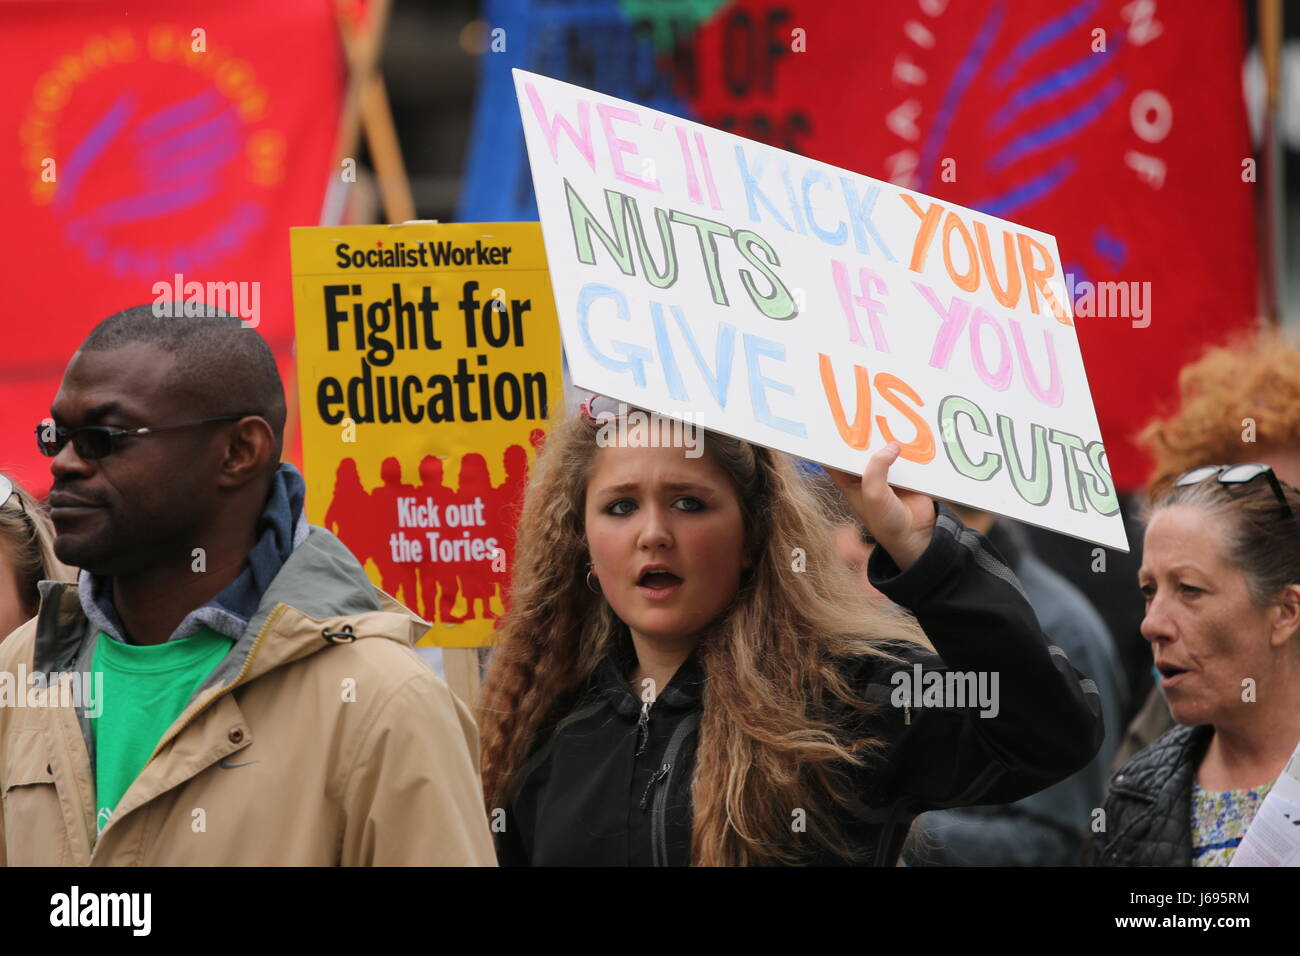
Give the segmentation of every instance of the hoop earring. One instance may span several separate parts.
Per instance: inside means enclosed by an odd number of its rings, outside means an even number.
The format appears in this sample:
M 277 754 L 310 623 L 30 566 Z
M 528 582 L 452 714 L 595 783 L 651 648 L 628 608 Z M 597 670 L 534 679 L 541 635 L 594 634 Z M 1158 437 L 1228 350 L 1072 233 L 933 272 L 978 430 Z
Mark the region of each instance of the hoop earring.
M 602 592 L 599 586 L 598 579 L 596 579 L 597 583 L 593 587 L 593 571 L 592 562 L 587 562 L 586 584 L 588 589 L 597 594 L 601 594 Z

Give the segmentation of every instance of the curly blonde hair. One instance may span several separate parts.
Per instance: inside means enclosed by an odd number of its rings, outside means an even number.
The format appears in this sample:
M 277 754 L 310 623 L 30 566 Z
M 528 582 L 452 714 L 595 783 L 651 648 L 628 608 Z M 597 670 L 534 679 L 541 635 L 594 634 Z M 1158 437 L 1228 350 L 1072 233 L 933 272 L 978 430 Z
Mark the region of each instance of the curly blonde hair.
M 1154 466 L 1148 489 L 1153 498 L 1163 497 L 1180 474 L 1203 465 L 1235 463 L 1250 459 L 1252 447 L 1300 447 L 1300 346 L 1277 331 L 1250 333 L 1228 344 L 1209 349 L 1199 360 L 1183 368 L 1179 378 L 1181 407 L 1171 416 L 1150 422 L 1137 438 L 1152 454 Z M 1243 438 L 1253 422 L 1255 446 Z
M 52 523 L 38 501 L 13 481 L 13 496 L 7 501 L 0 501 L 0 544 L 14 568 L 18 593 L 28 617 L 35 615 L 39 602 L 38 582 L 45 579 L 68 581 L 75 580 L 75 572 L 58 560 L 53 551 L 55 532 Z M 1 640 L 7 635 L 0 634 Z
M 704 448 L 732 479 L 742 509 L 746 550 L 754 565 L 734 599 L 696 649 L 706 677 L 692 796 L 693 818 L 691 860 L 698 865 L 786 864 L 806 857 L 809 847 L 792 846 L 789 818 L 793 808 L 806 808 L 807 836 L 823 849 L 851 859 L 856 853 L 837 822 L 836 806 L 850 807 L 858 796 L 846 784 L 846 769 L 865 766 L 883 742 L 854 732 L 866 724 L 831 718 L 832 708 L 848 714 L 870 713 L 875 707 L 859 700 L 843 674 L 845 658 L 898 659 L 899 642 L 930 647 L 915 620 L 897 608 L 877 604 L 836 555 L 829 486 L 805 481 L 786 455 L 721 435 L 708 434 Z M 586 588 L 585 498 L 597 450 L 597 424 L 575 414 L 557 425 L 543 448 L 529 482 L 518 531 L 510 610 L 502 621 L 479 706 L 485 795 L 489 811 L 509 803 L 516 774 L 614 646 L 621 624 L 603 597 Z M 804 549 L 804 569 L 792 569 L 794 549 Z

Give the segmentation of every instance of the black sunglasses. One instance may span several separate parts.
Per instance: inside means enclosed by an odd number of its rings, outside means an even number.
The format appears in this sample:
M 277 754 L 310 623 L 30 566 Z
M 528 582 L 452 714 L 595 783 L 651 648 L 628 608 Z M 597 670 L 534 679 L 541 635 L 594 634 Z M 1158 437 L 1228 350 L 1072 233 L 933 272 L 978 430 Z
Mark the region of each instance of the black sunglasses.
M 1219 483 L 1227 485 L 1245 484 L 1263 475 L 1267 478 L 1275 496 L 1282 507 L 1285 518 L 1291 518 L 1294 513 L 1287 500 L 1281 483 L 1269 465 L 1260 463 L 1208 466 L 1186 472 L 1174 481 L 1174 488 L 1194 485 L 1216 476 Z
M 37 424 L 35 431 L 39 449 L 42 455 L 53 458 L 70 442 L 78 456 L 85 460 L 102 459 L 113 453 L 117 441 L 124 438 L 143 437 L 165 431 L 195 427 L 212 423 L 237 421 L 257 413 L 240 414 L 216 417 L 170 425 L 124 429 L 116 429 L 106 426 L 84 426 L 68 429 L 48 423 Z

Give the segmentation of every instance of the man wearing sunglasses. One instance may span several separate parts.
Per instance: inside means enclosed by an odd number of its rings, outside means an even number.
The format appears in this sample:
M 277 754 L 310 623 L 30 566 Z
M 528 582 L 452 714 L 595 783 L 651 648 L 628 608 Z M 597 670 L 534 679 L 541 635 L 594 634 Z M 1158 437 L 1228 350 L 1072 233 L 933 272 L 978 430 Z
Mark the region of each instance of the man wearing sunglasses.
M 0 864 L 238 865 L 493 864 L 494 858 L 481 798 L 475 726 L 468 712 L 409 646 L 427 625 L 372 585 L 339 539 L 305 522 L 303 477 L 279 460 L 285 420 L 284 394 L 272 354 L 259 335 L 234 318 L 159 318 L 145 305 L 111 316 L 96 327 L 70 361 L 48 418 L 35 429 L 39 450 L 50 458 L 57 556 L 83 570 L 77 585 L 44 582 L 39 614 L 0 645 L 0 670 L 48 675 L 51 696 L 79 674 L 98 691 L 98 702 L 56 699 L 57 706 L 0 709 L 0 784 L 4 793 Z

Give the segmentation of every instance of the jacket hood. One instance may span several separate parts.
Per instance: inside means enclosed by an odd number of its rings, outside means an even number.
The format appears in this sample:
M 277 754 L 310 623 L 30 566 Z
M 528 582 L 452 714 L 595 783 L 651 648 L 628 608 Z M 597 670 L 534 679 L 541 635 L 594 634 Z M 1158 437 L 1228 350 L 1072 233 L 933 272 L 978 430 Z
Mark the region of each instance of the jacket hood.
M 196 694 L 239 678 L 246 680 L 334 644 L 371 636 L 384 636 L 412 646 L 430 625 L 371 584 L 364 570 L 344 544 L 326 529 L 312 526 L 305 540 L 289 556 L 262 595 L 255 612 L 229 652 Z M 76 584 L 45 580 L 40 586 L 42 595 L 34 653 L 34 669 L 47 671 L 73 670 L 84 645 L 91 643 Z
M 429 624 L 373 586 L 355 557 L 337 537 L 322 528 L 312 526 L 305 542 L 292 553 L 264 593 L 256 611 L 229 654 L 220 663 L 197 693 L 239 679 L 247 680 L 333 645 L 378 635 L 411 645 L 429 628 Z

